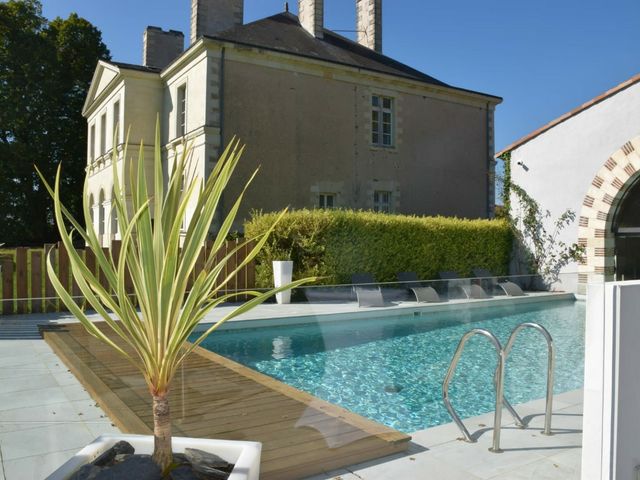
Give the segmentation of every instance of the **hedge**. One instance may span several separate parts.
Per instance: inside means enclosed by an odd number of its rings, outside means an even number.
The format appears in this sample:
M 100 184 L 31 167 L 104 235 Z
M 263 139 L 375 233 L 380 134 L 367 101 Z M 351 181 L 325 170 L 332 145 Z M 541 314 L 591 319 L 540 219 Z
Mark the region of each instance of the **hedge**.
M 315 276 L 323 277 L 318 283 L 325 284 L 350 283 L 352 272 L 371 272 L 378 281 L 395 281 L 398 271 L 415 271 L 421 279 L 437 278 L 440 271 L 455 271 L 464 276 L 470 275 L 474 267 L 486 268 L 497 275 L 507 274 L 512 244 L 511 231 L 507 220 L 472 220 L 444 217 L 421 217 L 375 213 L 370 211 L 330 210 L 291 210 L 279 223 L 258 258 L 256 268 L 257 286 L 264 288 L 272 285 L 272 260 L 294 260 L 294 279 Z M 251 238 L 265 232 L 279 214 L 254 212 L 251 219 L 245 223 L 245 236 Z

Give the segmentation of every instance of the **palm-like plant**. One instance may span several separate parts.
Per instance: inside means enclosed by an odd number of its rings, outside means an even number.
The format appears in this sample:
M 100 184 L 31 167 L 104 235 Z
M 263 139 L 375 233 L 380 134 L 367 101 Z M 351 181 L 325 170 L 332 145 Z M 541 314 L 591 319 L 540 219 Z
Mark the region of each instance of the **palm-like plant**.
M 89 319 L 57 277 L 49 257 L 46 266 L 54 288 L 66 306 L 80 321 L 89 333 L 110 346 L 136 366 L 144 377 L 153 398 L 154 440 L 153 460 L 165 471 L 172 464 L 171 425 L 168 395 L 174 375 L 185 358 L 211 333 L 226 321 L 249 310 L 278 292 L 301 285 L 310 278 L 267 292 L 240 292 L 251 298 L 209 328 L 190 345 L 187 340 L 201 320 L 219 304 L 236 298 L 240 293 L 220 294 L 221 289 L 248 263 L 254 259 L 267 240 L 268 233 L 240 244 L 220 260 L 216 261 L 217 253 L 226 241 L 246 189 L 257 172 L 253 174 L 220 226 L 203 269 L 195 273 L 196 262 L 204 247 L 220 200 L 244 149 L 235 139 L 229 144 L 206 181 L 192 178 L 183 185 L 184 176 L 189 176 L 190 149 L 185 147 L 166 180 L 163 171 L 158 125 L 156 131 L 153 176 L 153 194 L 149 196 L 142 145 L 137 163 L 126 161 L 127 151 L 125 146 L 122 173 L 129 166 L 129 185 L 119 177 L 115 148 L 113 160 L 114 194 L 113 202 L 122 239 L 119 259 L 104 253 L 94 228 L 88 203 L 87 181 L 84 190 L 84 228 L 60 202 L 60 167 L 53 188 L 43 180 L 54 200 L 55 217 L 62 241 L 69 255 L 73 277 L 88 303 L 104 320 L 109 328 L 128 348 L 124 348 Z M 91 271 L 73 247 L 73 234 L 79 235 L 93 252 L 106 282 L 104 287 L 95 272 Z M 256 242 L 243 262 L 225 276 L 225 264 L 249 242 Z M 196 205 L 184 234 L 183 222 L 188 205 Z M 135 296 L 126 290 L 127 278 L 132 283 Z M 195 274 L 193 284 L 189 289 L 189 279 Z

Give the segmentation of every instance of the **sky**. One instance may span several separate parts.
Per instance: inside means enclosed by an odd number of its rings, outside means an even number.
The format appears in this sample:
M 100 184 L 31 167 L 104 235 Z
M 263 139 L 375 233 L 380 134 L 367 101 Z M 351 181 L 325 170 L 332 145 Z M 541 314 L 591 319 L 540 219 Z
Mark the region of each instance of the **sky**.
M 452 0 L 444 1 L 422 0 L 383 0 L 383 53 L 451 85 L 500 96 L 505 100 L 496 110 L 496 151 L 640 72 L 640 0 Z M 147 25 L 183 31 L 188 44 L 191 0 L 42 0 L 46 18 L 66 17 L 74 11 L 100 28 L 114 60 L 140 64 L 142 55 L 142 33 Z M 333 30 L 355 30 L 355 0 L 325 0 L 325 26 Z M 245 23 L 284 11 L 284 0 L 245 0 Z M 297 13 L 297 0 L 290 0 L 291 11 Z

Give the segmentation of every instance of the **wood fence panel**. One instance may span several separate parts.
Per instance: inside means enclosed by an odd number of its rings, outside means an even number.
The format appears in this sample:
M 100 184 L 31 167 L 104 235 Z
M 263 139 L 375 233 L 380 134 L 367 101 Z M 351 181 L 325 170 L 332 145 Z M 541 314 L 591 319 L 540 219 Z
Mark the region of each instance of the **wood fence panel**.
M 255 266 L 255 260 L 253 260 L 247 264 L 246 269 L 247 289 L 252 289 L 256 287 Z M 247 246 L 247 255 L 254 247 L 256 242 L 250 242 Z
M 28 278 L 27 257 L 28 249 L 24 247 L 20 247 L 16 249 L 15 274 L 16 282 L 17 312 L 19 314 L 23 314 L 28 313 Z
M 2 278 L 2 314 L 14 314 L 14 309 L 13 274 L 14 270 L 14 263 L 12 259 L 4 259 L 1 264 Z
M 240 269 L 236 278 L 236 290 L 246 290 L 247 285 L 246 282 L 246 267 L 242 267 L 244 268 Z M 240 249 L 237 254 L 237 262 L 239 266 L 246 258 L 247 256 L 247 247 L 245 243 Z M 246 296 L 240 296 L 235 300 L 244 300 Z
M 57 252 L 54 244 L 45 244 L 44 248 L 45 268 L 44 270 L 45 286 L 44 312 L 53 312 L 58 311 L 58 306 L 57 295 L 50 280 L 47 267 L 46 269 L 47 259 L 50 256 L 53 267 L 57 272 Z
M 95 275 L 96 271 L 96 266 L 95 255 L 92 250 L 86 248 L 85 253 L 85 263 L 87 267 L 87 269 Z M 85 308 L 89 307 L 85 299 L 83 303 L 85 307 Z
M 34 313 L 39 313 L 43 311 L 43 303 L 42 299 L 43 295 L 42 272 L 42 260 L 43 256 L 41 251 L 33 250 L 31 253 L 31 269 L 30 273 L 31 291 L 31 311 Z
M 60 241 L 58 244 L 58 277 L 63 286 L 68 293 L 71 289 L 70 288 L 70 264 L 69 255 L 64 245 Z M 67 309 L 62 302 L 60 302 L 60 309 Z
M 3 289 L 0 313 L 54 312 L 65 308 L 57 295 L 47 272 L 46 264 L 49 253 L 55 273 L 63 285 L 74 297 L 79 305 L 87 305 L 71 272 L 71 264 L 68 253 L 63 244 L 45 244 L 44 250 L 21 247 L 14 249 L 13 256 L 1 261 L 3 269 L 0 279 Z M 204 269 L 207 262 L 213 254 L 215 261 L 220 262 L 240 244 L 237 239 L 223 243 L 217 252 L 212 252 L 213 242 L 208 241 L 198 257 L 189 284 L 191 288 L 198 274 Z M 219 295 L 255 288 L 255 266 L 253 261 L 246 265 L 221 288 Z M 231 254 L 217 281 L 217 287 L 245 260 L 254 244 L 248 244 Z M 109 288 L 106 276 L 99 267 L 94 253 L 89 250 L 76 249 L 77 253 L 105 288 Z M 112 257 L 116 265 L 122 253 L 121 242 L 115 240 L 111 250 L 104 248 L 104 254 Z M 136 294 L 128 271 L 125 278 L 127 293 Z
M 109 284 L 106 276 L 103 270 L 104 269 L 99 268 L 99 275 L 100 283 L 109 293 L 110 289 Z M 108 258 L 110 254 L 108 248 L 104 247 L 102 249 L 104 255 Z
M 71 282 L 72 294 L 75 299 L 75 303 L 81 307 L 85 299 L 81 298 L 82 297 L 82 293 L 80 288 L 72 273 L 71 278 Z M 76 249 L 77 254 L 82 260 L 84 257 L 84 250 L 80 249 Z

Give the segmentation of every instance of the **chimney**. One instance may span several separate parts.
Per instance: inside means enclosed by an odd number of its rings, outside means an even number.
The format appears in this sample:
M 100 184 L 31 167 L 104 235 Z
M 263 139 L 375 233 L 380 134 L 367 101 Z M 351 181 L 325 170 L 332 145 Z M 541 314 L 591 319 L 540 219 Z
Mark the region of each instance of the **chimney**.
M 304 29 L 308 31 L 312 35 L 317 38 L 323 38 L 324 16 L 324 0 L 298 0 L 298 4 L 299 20 Z
M 184 49 L 184 33 L 173 30 L 164 31 L 160 28 L 152 26 L 148 26 L 144 31 L 143 40 L 143 65 L 150 67 L 164 68 L 176 58 L 181 55 Z
M 356 0 L 357 36 L 358 43 L 379 53 L 382 53 L 382 0 Z
M 204 35 L 209 35 L 214 36 L 222 32 L 243 24 L 244 10 L 244 0 L 192 0 L 191 17 L 191 44 L 194 44 L 198 39 Z

